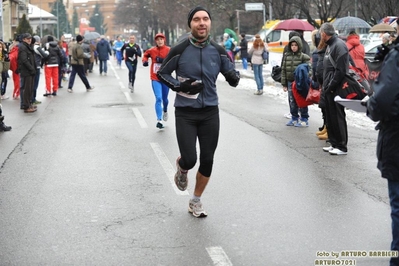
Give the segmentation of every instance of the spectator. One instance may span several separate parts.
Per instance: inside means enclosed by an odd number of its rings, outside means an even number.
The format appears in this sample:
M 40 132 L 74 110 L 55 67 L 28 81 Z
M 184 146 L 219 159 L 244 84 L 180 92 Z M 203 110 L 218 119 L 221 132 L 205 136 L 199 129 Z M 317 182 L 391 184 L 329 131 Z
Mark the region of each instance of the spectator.
M 289 91 L 288 92 L 289 104 L 291 117 L 290 121 L 286 123 L 287 126 L 304 127 L 308 127 L 308 120 L 309 116 L 308 111 L 308 107 L 299 108 L 293 94 L 292 88 L 292 84 L 295 79 L 294 73 L 297 67 L 302 64 L 305 63 L 309 64 L 309 70 L 311 74 L 310 58 L 308 55 L 302 52 L 302 42 L 299 36 L 294 36 L 289 40 L 288 47 L 289 45 L 288 51 L 284 55 L 282 64 L 281 79 L 281 83 L 285 92 Z
M 46 92 L 42 96 L 49 96 L 51 95 L 56 96 L 58 91 L 59 83 L 59 66 L 63 59 L 62 56 L 61 50 L 58 45 L 58 42 L 54 40 L 53 36 L 49 36 L 48 41 L 45 46 L 49 54 L 47 58 L 44 61 L 44 67 L 46 86 Z
M 20 73 L 21 85 L 21 109 L 23 109 L 25 113 L 31 113 L 37 111 L 36 106 L 33 106 L 31 102 L 33 95 L 34 81 L 36 74 L 36 66 L 33 46 L 31 45 L 32 37 L 29 33 L 25 33 L 21 35 L 22 42 L 19 47 L 18 54 L 18 72 Z
M 348 135 L 345 110 L 343 106 L 335 102 L 334 98 L 337 94 L 341 86 L 343 78 L 349 70 L 349 56 L 348 49 L 344 41 L 343 41 L 336 36 L 335 29 L 331 23 L 323 23 L 320 29 L 321 37 L 327 44 L 327 47 L 323 64 L 323 89 L 325 94 L 327 131 L 331 146 L 322 148 L 326 152 L 328 152 L 332 155 L 347 155 L 347 147 Z
M 84 53 L 82 47 L 83 38 L 81 35 L 77 35 L 76 38 L 76 44 L 72 46 L 71 53 L 71 61 L 72 71 L 70 75 L 68 88 L 68 92 L 71 93 L 73 92 L 73 87 L 76 74 L 78 74 L 78 75 L 84 84 L 87 92 L 93 91 L 94 87 L 90 86 L 89 82 L 84 72 L 84 63 L 83 61 L 84 57 Z
M 113 56 L 112 55 L 111 47 L 108 41 L 106 40 L 104 35 L 102 35 L 100 41 L 97 43 L 96 48 L 97 53 L 99 58 L 99 72 L 101 76 L 104 71 L 104 76 L 108 75 L 107 74 L 107 61 L 109 60 L 109 56 Z
M 399 113 L 399 48 L 397 44 L 386 57 L 377 81 L 373 85 L 374 93 L 367 102 L 367 116 L 371 118 L 374 122 L 379 122 L 375 128 L 379 131 L 378 135 L 376 152 L 378 161 L 377 166 L 381 173 L 381 177 L 387 179 L 388 185 L 388 193 L 390 201 L 391 213 L 391 229 L 392 235 L 391 250 L 399 251 L 399 158 L 399 125 L 398 123 Z M 399 257 L 392 257 L 390 260 L 390 266 L 399 266 Z
M 253 94 L 258 95 L 262 95 L 263 93 L 263 88 L 264 84 L 263 77 L 263 61 L 262 53 L 267 50 L 267 49 L 264 43 L 261 39 L 259 34 L 255 34 L 255 40 L 252 47 L 251 48 L 248 53 L 251 57 L 251 64 L 253 67 L 254 75 L 257 86 L 257 91 Z
M 374 60 L 381 61 L 383 61 L 385 57 L 389 52 L 391 46 L 389 42 L 390 35 L 388 33 L 384 33 L 381 38 L 382 38 L 382 43 L 381 45 L 377 47 L 377 51 L 375 55 Z
M 234 50 L 235 42 L 233 38 L 232 39 L 228 33 L 224 33 L 223 38 L 223 44 L 231 61 L 234 62 Z
M 365 62 L 365 52 L 364 47 L 360 42 L 360 38 L 358 34 L 354 31 L 350 31 L 349 35 L 347 36 L 346 45 L 350 54 L 351 57 L 356 67 L 361 70 L 365 77 L 369 77 L 369 73 L 368 68 Z
M 241 33 L 240 38 L 241 39 L 240 44 L 240 48 L 239 46 L 240 52 L 240 57 L 242 61 L 242 65 L 244 70 L 247 70 L 248 64 L 247 57 L 248 59 L 248 43 L 245 37 L 245 34 L 243 33 Z

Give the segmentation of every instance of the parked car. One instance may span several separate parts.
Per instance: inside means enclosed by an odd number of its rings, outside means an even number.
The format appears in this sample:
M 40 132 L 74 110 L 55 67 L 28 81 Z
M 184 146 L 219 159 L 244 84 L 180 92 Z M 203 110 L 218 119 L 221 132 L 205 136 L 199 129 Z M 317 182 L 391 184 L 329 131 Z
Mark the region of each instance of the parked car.
M 372 42 L 366 45 L 365 46 L 365 58 L 371 61 L 373 61 L 376 53 L 378 52 L 377 47 L 381 45 L 381 41 L 377 42 Z

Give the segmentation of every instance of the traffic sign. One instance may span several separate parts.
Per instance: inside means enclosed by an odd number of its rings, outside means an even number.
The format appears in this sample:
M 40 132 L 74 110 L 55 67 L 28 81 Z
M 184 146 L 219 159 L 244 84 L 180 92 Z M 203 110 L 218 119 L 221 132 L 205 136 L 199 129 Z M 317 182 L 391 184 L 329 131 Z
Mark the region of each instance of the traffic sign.
M 264 4 L 262 3 L 245 3 L 245 10 L 248 11 L 263 11 L 264 9 Z

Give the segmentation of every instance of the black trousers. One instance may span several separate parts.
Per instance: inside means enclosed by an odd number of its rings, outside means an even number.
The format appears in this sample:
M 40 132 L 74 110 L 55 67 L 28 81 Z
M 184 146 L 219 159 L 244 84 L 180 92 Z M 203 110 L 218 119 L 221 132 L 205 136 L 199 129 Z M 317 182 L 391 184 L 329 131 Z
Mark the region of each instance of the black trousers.
M 212 172 L 214 155 L 218 142 L 220 123 L 218 106 L 212 106 L 210 107 L 201 108 L 177 107 L 175 109 L 175 122 L 177 139 L 181 156 L 179 163 L 182 168 L 188 170 L 192 169 L 195 165 L 197 160 L 196 142 L 198 137 L 200 152 L 200 165 L 198 170 L 204 177 L 210 177 Z
M 333 98 L 337 95 L 326 90 L 325 95 L 326 108 L 325 106 L 327 129 L 328 137 L 333 148 L 337 148 L 343 151 L 347 152 L 347 147 L 348 135 L 345 110 L 343 106 L 335 102 Z
M 21 98 L 21 102 L 22 106 L 20 106 L 24 109 L 28 109 L 31 105 L 32 98 L 33 94 L 34 83 L 35 75 L 34 76 L 20 77 L 21 83 L 20 82 L 21 90 L 21 95 L 20 93 Z

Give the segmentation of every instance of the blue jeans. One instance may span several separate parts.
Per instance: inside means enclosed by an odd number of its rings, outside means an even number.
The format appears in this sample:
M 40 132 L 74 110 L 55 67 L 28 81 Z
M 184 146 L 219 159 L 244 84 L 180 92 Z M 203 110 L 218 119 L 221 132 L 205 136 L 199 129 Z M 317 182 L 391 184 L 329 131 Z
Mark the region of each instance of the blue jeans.
M 399 250 L 399 183 L 398 181 L 394 181 L 388 180 L 388 189 L 390 201 L 391 210 L 392 230 L 392 235 L 391 250 Z M 399 258 L 391 258 L 390 262 L 390 266 L 398 266 L 399 264 Z
M 263 73 L 262 75 L 263 69 L 263 64 L 253 64 L 253 68 L 255 80 L 257 85 L 257 90 L 263 90 L 264 83 L 263 78 Z
M 132 61 L 127 60 L 126 62 L 125 60 L 125 63 L 129 71 L 129 83 L 133 83 L 131 84 L 134 85 L 136 72 L 137 68 L 137 67 L 136 63 L 130 62 Z
M 84 66 L 82 65 L 71 65 L 72 67 L 72 69 L 69 80 L 68 89 L 72 89 L 72 87 L 73 87 L 76 74 L 78 74 L 78 75 L 84 84 L 87 90 L 88 89 L 91 87 L 88 81 L 84 72 Z
M 99 60 L 99 69 L 101 75 L 102 72 L 107 73 L 107 60 Z
M 34 103 L 36 101 L 37 89 L 39 84 L 40 76 L 40 68 L 37 68 L 36 70 L 36 74 L 34 79 L 34 83 L 32 99 L 32 103 Z
M 169 88 L 164 84 L 159 81 L 152 80 L 152 86 L 154 94 L 156 99 L 155 104 L 155 108 L 157 119 L 158 120 L 162 120 L 162 118 L 163 112 L 167 112 L 168 103 L 168 98 Z
M 4 95 L 6 92 L 7 82 L 9 75 L 8 77 L 8 72 L 2 72 L 1 74 L 2 78 L 1 87 L 1 95 Z
M 301 115 L 301 119 L 307 120 L 309 117 L 308 111 L 308 107 L 300 108 L 299 108 L 293 95 L 292 88 L 292 82 L 288 82 L 288 99 L 290 110 L 291 116 L 292 114 L 292 119 L 298 119 L 299 117 L 299 111 Z
M 242 61 L 243 69 L 246 70 L 247 70 L 248 64 L 247 58 L 245 57 L 240 59 L 242 59 Z

